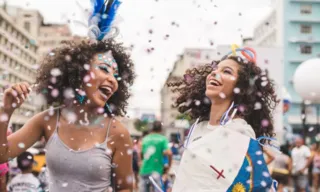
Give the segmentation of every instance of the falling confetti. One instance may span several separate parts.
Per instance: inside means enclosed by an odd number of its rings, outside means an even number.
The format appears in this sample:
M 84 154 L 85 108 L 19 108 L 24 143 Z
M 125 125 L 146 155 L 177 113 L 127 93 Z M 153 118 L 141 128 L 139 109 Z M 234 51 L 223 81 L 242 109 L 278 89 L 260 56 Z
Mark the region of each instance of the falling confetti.
M 220 98 L 225 99 L 226 97 L 226 95 L 222 92 L 219 93 Z
M 269 121 L 265 119 L 263 120 L 262 120 L 261 124 L 264 128 L 265 127 L 269 126 Z
M 56 77 L 57 76 L 61 75 L 63 73 L 59 70 L 61 69 L 56 68 L 53 68 L 50 72 L 51 75 Z
M 241 93 L 240 92 L 240 88 L 236 87 L 237 88 L 233 88 L 235 89 L 233 90 L 235 94 Z
M 260 102 L 256 102 L 254 106 L 254 110 L 260 110 L 262 107 Z
M 311 127 L 307 130 L 310 132 L 312 132 L 314 129 L 314 127 Z
M 24 143 L 20 143 L 19 142 L 18 147 L 24 149 L 25 148 L 25 144 Z

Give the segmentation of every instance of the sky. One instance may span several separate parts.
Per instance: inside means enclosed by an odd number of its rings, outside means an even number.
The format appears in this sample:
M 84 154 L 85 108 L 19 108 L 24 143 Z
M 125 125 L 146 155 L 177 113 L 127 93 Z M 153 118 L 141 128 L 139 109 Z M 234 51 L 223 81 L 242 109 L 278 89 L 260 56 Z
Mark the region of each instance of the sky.
M 118 13 L 121 19 L 118 25 L 120 33 L 116 40 L 123 42 L 127 46 L 134 45 L 131 56 L 135 64 L 135 70 L 138 75 L 132 88 L 132 97 L 129 102 L 128 113 L 129 117 L 138 117 L 143 113 L 154 113 L 159 117 L 161 102 L 160 91 L 174 63 L 185 48 L 214 48 L 218 45 L 226 45 L 235 43 L 241 44 L 241 35 L 248 37 L 252 36 L 253 28 L 271 11 L 270 0 L 156 0 L 123 0 Z M 65 23 L 69 20 L 74 21 L 74 20 L 86 22 L 86 16 L 83 12 L 83 9 L 90 8 L 90 0 L 7 0 L 8 5 L 19 6 L 24 8 L 37 9 L 43 15 L 45 23 Z M 79 35 L 86 35 L 87 28 L 75 22 L 71 22 L 71 28 L 73 33 Z M 149 54 L 146 50 L 153 47 L 153 52 Z M 178 24 L 179 26 L 172 25 L 172 22 Z M 164 38 L 167 34 L 169 37 L 165 40 Z M 1 4 L 4 0 L 0 0 Z M 209 44 L 213 41 L 213 45 Z

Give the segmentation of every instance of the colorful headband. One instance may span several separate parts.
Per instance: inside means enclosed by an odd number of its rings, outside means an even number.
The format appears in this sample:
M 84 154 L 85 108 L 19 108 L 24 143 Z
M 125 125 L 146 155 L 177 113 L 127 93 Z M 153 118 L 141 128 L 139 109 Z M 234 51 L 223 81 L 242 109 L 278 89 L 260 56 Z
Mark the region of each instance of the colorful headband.
M 104 39 L 105 38 L 112 38 L 119 34 L 119 30 L 117 27 L 113 26 L 114 21 L 116 17 L 116 13 L 118 8 L 121 3 L 119 0 L 91 0 L 92 5 L 93 7 L 93 11 L 90 17 L 89 18 L 88 24 L 89 28 L 88 35 L 91 38 L 93 38 L 100 41 Z M 114 30 L 113 34 L 111 31 Z
M 233 45 L 232 43 L 231 48 L 232 51 L 231 51 L 220 60 L 224 60 L 225 59 L 232 54 L 234 56 L 238 55 L 237 54 L 237 52 L 241 52 L 241 55 L 245 57 L 248 60 L 254 63 L 256 63 L 256 53 L 254 49 L 247 47 L 241 48 L 240 49 L 238 45 L 234 44 Z

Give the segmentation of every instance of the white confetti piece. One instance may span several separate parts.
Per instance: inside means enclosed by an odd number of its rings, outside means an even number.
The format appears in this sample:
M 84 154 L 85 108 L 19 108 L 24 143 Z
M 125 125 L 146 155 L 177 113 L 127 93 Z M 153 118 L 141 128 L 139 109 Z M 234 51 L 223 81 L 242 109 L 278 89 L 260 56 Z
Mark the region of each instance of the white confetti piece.
M 7 119 L 9 119 L 7 114 L 2 114 L 0 117 L 0 122 L 5 122 L 9 120 Z
M 261 181 L 261 186 L 266 187 L 267 185 L 268 184 L 264 181 Z
M 66 183 L 62 183 L 62 187 L 67 187 L 68 185 L 68 183 L 64 182 Z
M 62 74 L 60 70 L 61 69 L 56 68 L 52 68 L 54 69 L 51 69 L 50 74 L 55 77 L 61 75 Z
M 18 147 L 23 149 L 24 147 L 25 149 L 25 144 L 24 143 L 20 143 L 19 142 Z
M 260 110 L 262 107 L 260 102 L 256 102 L 254 106 L 254 110 Z
M 222 92 L 220 92 L 219 95 L 222 99 L 225 99 L 226 97 L 226 95 Z
M 233 92 L 237 94 L 240 93 L 240 88 L 236 87 L 236 89 L 235 87 L 233 91 L 235 91 Z

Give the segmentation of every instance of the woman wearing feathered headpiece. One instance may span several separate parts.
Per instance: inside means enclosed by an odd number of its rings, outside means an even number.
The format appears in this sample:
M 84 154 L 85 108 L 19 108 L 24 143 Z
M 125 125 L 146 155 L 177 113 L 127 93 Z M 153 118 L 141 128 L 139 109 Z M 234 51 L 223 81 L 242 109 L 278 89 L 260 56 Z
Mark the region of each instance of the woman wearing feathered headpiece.
M 38 71 L 35 84 L 31 86 L 27 83 L 18 83 L 5 90 L 0 113 L 0 141 L 1 145 L 0 152 L 0 163 L 5 162 L 17 156 L 30 147 L 43 136 L 46 138 L 46 163 L 49 175 L 49 192 L 74 191 L 82 191 L 99 192 L 111 190 L 125 192 L 131 191 L 133 178 L 131 150 L 132 146 L 130 136 L 126 128 L 115 117 L 125 115 L 129 96 L 129 87 L 133 82 L 134 77 L 133 64 L 124 47 L 112 38 L 116 35 L 111 31 L 118 31 L 113 25 L 117 8 L 121 3 L 117 0 L 104 1 L 100 0 L 92 1 L 94 8 L 89 20 L 89 32 L 91 40 L 79 42 L 64 42 L 63 46 L 57 48 L 44 58 Z M 24 103 L 33 88 L 44 97 L 50 108 L 34 116 L 19 130 L 8 137 L 5 136 L 8 124 L 14 111 Z

